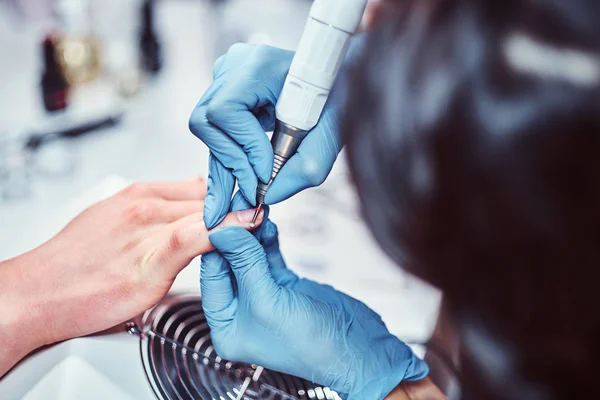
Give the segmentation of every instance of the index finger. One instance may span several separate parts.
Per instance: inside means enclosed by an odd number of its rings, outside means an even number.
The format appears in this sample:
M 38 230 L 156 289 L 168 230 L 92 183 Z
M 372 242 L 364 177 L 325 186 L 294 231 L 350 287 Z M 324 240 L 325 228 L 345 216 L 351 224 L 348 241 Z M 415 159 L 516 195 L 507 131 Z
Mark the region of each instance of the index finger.
M 240 146 L 246 154 L 249 162 L 258 178 L 265 183 L 269 180 L 273 166 L 272 160 L 273 156 L 271 145 L 264 128 L 253 111 L 265 106 L 276 104 L 278 93 L 274 93 L 271 89 L 258 79 L 247 79 L 241 76 L 223 86 L 220 91 L 216 94 L 206 109 L 206 117 L 209 122 L 224 132 Z
M 171 182 L 158 182 L 138 184 L 131 186 L 129 190 L 139 195 L 139 197 L 158 197 L 170 201 L 204 200 L 207 192 L 207 186 L 206 181 L 202 178 L 199 177 L 189 181 Z

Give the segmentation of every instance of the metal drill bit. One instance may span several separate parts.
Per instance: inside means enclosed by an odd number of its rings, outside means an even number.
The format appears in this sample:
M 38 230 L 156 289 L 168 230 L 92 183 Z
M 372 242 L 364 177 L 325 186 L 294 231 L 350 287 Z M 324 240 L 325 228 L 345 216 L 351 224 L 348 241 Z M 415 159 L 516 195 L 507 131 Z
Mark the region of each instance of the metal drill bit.
M 254 214 L 252 221 L 250 224 L 250 227 L 254 227 L 256 223 L 256 221 L 259 215 L 261 210 L 262 210 L 263 204 L 264 203 L 260 202 L 257 207 Z

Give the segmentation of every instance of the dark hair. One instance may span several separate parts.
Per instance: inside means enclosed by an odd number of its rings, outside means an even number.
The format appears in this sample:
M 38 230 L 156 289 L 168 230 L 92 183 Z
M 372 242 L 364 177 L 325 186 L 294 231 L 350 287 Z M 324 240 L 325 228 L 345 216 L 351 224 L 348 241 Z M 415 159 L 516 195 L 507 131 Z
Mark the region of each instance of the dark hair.
M 442 290 L 463 342 L 461 359 L 463 399 L 588 399 L 600 397 L 600 385 L 596 382 L 600 359 L 600 302 L 596 290 L 600 289 L 600 184 L 600 2 L 589 0 L 560 1 L 406 0 L 369 35 L 361 61 L 349 73 L 349 94 L 342 126 L 352 175 L 358 190 L 364 218 L 383 249 L 404 267 Z

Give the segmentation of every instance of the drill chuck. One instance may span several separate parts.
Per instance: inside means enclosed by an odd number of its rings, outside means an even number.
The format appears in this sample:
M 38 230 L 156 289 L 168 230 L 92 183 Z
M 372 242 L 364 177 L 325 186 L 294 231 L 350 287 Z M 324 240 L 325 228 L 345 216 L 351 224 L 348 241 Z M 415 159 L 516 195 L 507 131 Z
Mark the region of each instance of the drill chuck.
M 264 204 L 264 200 L 267 193 L 274 180 L 288 160 L 296 153 L 302 141 L 309 132 L 296 128 L 277 119 L 271 142 L 274 152 L 274 165 L 271 177 L 268 183 L 259 182 L 257 190 L 257 204 Z

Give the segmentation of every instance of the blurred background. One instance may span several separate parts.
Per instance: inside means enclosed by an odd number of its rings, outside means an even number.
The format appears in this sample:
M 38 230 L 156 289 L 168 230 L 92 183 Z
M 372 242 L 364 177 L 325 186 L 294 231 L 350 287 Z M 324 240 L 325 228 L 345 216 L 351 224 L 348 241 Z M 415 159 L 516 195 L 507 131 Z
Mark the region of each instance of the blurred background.
M 207 175 L 208 150 L 188 130 L 188 119 L 195 105 L 212 80 L 212 64 L 235 42 L 261 43 L 294 50 L 300 38 L 311 4 L 311 0 L 0 0 L 0 261 L 30 250 L 48 239 L 84 208 L 136 181 L 181 180 Z M 279 225 L 283 252 L 291 268 L 300 274 L 335 286 L 362 300 L 381 314 L 392 332 L 409 341 L 425 341 L 433 329 L 440 297 L 437 292 L 404 273 L 382 254 L 361 222 L 342 156 L 329 179 L 322 187 L 309 190 L 280 205 L 273 207 L 272 219 Z M 195 262 L 178 277 L 175 290 L 198 292 L 199 260 Z
M 234 43 L 244 41 L 270 44 L 292 49 L 299 39 L 311 2 L 304 0 L 234 0 L 230 1 L 204 0 L 145 1 L 135 0 L 0 0 L 0 130 L 0 149 L 1 259 L 28 250 L 31 231 L 68 200 L 113 174 L 134 181 L 188 179 L 196 175 L 206 175 L 207 151 L 188 130 L 187 121 L 195 105 L 210 82 L 213 62 Z M 76 139 L 64 136 L 79 135 Z

